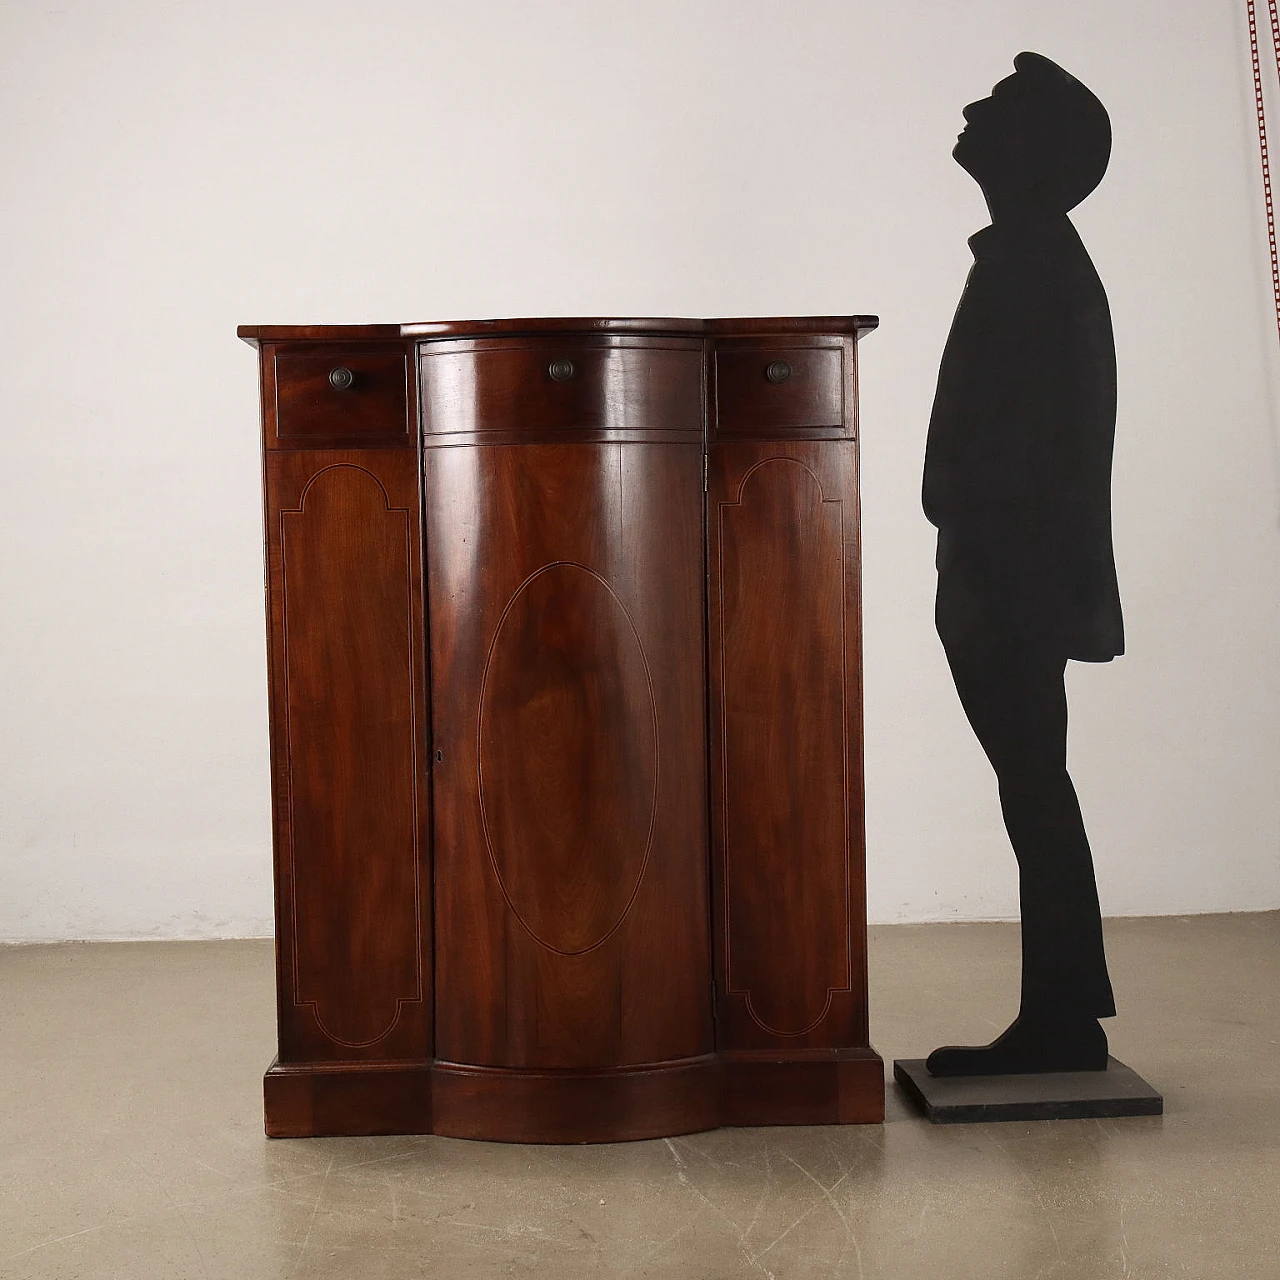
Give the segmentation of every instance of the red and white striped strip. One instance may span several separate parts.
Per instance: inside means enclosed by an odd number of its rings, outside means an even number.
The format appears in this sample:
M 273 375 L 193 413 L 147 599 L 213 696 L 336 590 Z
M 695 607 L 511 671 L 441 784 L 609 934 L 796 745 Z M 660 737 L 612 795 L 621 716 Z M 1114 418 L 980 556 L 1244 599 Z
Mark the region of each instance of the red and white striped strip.
M 1260 150 L 1261 165 L 1268 234 L 1272 280 L 1277 320 L 1277 333 L 1280 338 L 1280 258 L 1277 251 L 1276 222 L 1271 179 L 1268 141 L 1255 0 L 1247 0 L 1249 35 Z M 1280 82 L 1280 16 L 1277 11 L 1277 0 L 1268 0 L 1269 18 L 1272 51 L 1275 56 L 1278 82 Z

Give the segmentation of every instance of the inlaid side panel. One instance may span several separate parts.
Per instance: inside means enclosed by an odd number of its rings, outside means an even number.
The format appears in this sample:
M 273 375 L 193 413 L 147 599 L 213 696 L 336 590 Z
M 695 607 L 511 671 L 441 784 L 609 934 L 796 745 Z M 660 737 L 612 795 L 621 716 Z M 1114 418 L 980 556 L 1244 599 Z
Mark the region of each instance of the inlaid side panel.
M 856 443 L 843 441 L 715 445 L 711 452 L 708 489 L 712 784 L 718 991 L 718 1044 L 721 1049 L 846 1047 L 866 1044 L 862 824 Z
M 425 771 L 426 682 L 423 658 L 418 485 L 414 450 L 274 453 L 267 460 L 273 746 L 277 844 L 278 946 L 281 1061 L 428 1058 L 431 1044 L 430 918 Z
M 697 445 L 585 444 L 469 447 L 425 451 L 433 695 L 437 940 L 437 1057 L 455 1062 L 511 1067 L 592 1067 L 651 1062 L 698 1055 L 712 1048 L 707 888 L 700 449 Z

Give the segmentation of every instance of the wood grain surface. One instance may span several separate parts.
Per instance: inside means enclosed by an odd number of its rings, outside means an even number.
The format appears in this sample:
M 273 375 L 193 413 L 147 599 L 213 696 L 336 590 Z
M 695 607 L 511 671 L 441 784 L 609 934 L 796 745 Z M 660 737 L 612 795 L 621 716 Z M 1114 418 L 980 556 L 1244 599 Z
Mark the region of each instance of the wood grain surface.
M 856 447 L 853 442 L 797 441 L 784 444 L 725 442 L 712 447 L 708 489 L 712 819 L 719 989 L 718 1044 L 724 1048 L 839 1047 L 866 1043 L 860 706 L 861 700 Z
M 701 450 L 691 445 L 616 444 L 500 446 L 426 451 L 425 472 L 434 716 L 438 1054 L 449 1061 L 508 1067 L 604 1067 L 698 1056 L 712 1047 L 706 862 L 705 699 L 702 653 Z
M 274 452 L 267 457 L 267 543 L 270 597 L 272 743 L 276 824 L 280 1041 L 283 1061 L 430 1057 L 431 1046 L 429 811 L 425 763 L 428 692 L 424 660 L 418 479 L 414 451 Z

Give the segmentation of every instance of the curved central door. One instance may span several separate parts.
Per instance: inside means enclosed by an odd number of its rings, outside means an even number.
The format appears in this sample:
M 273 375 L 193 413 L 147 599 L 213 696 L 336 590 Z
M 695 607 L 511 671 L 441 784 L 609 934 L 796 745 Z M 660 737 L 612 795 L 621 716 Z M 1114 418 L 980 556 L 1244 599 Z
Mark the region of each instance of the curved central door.
M 426 449 L 424 466 L 433 734 L 437 1058 L 447 1062 L 504 1068 L 607 1069 L 698 1057 L 713 1050 L 707 881 L 701 445 L 665 443 L 472 444 Z

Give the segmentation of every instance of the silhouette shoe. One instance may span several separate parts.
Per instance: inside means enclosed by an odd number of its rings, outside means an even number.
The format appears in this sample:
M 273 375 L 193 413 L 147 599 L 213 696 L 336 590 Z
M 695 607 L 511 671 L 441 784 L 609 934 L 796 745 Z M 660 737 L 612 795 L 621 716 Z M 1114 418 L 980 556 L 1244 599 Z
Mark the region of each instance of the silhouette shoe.
M 929 1055 L 925 1065 L 931 1075 L 938 1077 L 1105 1070 L 1108 1062 L 1108 1048 L 1106 1034 L 1096 1018 L 1029 1017 L 1021 1015 L 990 1045 L 979 1047 L 941 1047 Z

